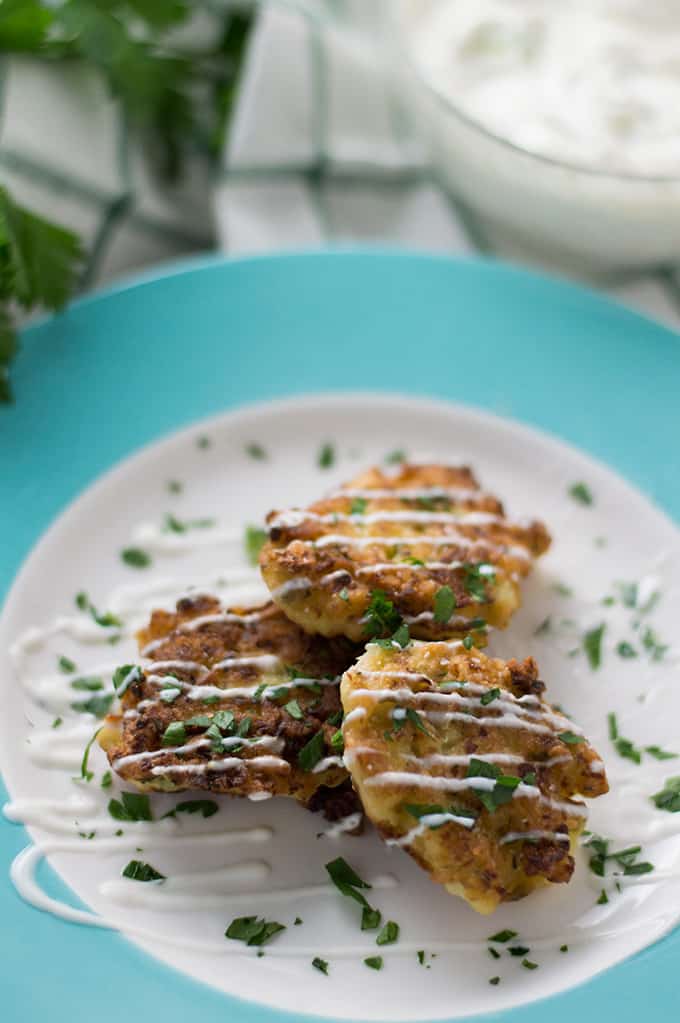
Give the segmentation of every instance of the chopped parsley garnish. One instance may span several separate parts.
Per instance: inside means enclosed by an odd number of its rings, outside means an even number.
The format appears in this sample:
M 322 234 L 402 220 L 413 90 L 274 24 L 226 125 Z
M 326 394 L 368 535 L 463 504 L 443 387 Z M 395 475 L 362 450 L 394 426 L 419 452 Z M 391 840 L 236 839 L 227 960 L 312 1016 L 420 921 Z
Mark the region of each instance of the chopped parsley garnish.
M 663 750 L 663 749 L 656 745 L 654 745 L 645 747 L 645 751 L 656 759 L 663 761 L 663 760 L 676 759 L 678 754 Z
M 292 699 L 284 705 L 284 709 L 294 720 L 302 720 L 304 716 L 303 712 L 297 700 L 296 699 Z
M 467 593 L 477 602 L 485 602 L 487 599 L 486 584 L 495 582 L 495 570 L 492 564 L 484 562 L 478 563 L 466 563 L 464 567 L 464 586 Z
M 268 457 L 266 450 L 259 444 L 254 442 L 246 445 L 245 450 L 249 457 L 255 460 L 266 460 Z
M 383 958 L 380 956 L 375 956 L 371 957 L 364 958 L 364 964 L 368 967 L 375 970 L 381 970 L 383 966 Z
M 600 895 L 597 900 L 596 904 L 601 905 L 609 903 L 609 899 L 605 889 L 602 889 Z
M 122 871 L 122 876 L 135 881 L 144 882 L 152 882 L 165 880 L 165 876 L 149 864 L 138 860 L 131 860 Z
M 417 730 L 430 737 L 430 733 L 426 727 L 419 713 L 413 708 L 407 708 L 405 712 L 405 720 L 409 721 Z
M 185 724 L 181 721 L 169 723 L 163 734 L 161 742 L 162 746 L 166 747 L 181 746 L 185 741 L 187 736 Z
M 499 984 L 500 980 L 500 976 L 495 976 L 490 978 L 489 979 L 489 984 L 496 986 Z
M 60 669 L 63 673 L 74 673 L 77 669 L 77 665 L 72 660 L 65 656 L 60 656 L 58 660 L 58 664 Z
M 568 945 L 566 944 L 562 944 L 559 949 L 560 953 L 567 953 L 569 949 Z
M 631 740 L 619 736 L 614 743 L 615 749 L 622 758 L 630 760 L 639 765 L 642 758 L 641 751 L 635 747 Z
M 100 719 L 106 716 L 111 706 L 113 699 L 113 694 L 105 694 L 92 696 L 86 700 L 72 702 L 70 705 L 71 709 L 80 713 L 89 713 Z
M 344 750 L 344 738 L 342 730 L 338 729 L 331 738 L 330 743 L 331 747 L 337 752 L 340 752 Z
M 163 815 L 163 819 L 171 817 L 175 818 L 178 813 L 199 814 L 204 818 L 209 818 L 218 812 L 218 805 L 214 800 L 204 799 L 198 799 L 180 802 L 170 811 Z
M 357 497 L 352 500 L 350 508 L 350 515 L 362 515 L 365 513 L 367 506 L 367 499 L 361 497 Z
M 259 918 L 255 916 L 249 916 L 234 919 L 225 932 L 225 937 L 230 939 L 243 941 L 249 946 L 261 946 L 267 943 L 278 933 L 286 929 L 284 925 L 274 921 L 267 921 L 263 918 Z
M 196 445 L 200 450 L 204 450 L 210 448 L 212 443 L 211 439 L 206 435 L 200 435 L 196 440 Z
M 121 560 L 127 565 L 138 569 L 149 567 L 152 561 L 151 557 L 148 552 L 140 548 L 134 547 L 131 547 L 121 550 Z
M 112 784 L 112 774 L 110 770 L 106 770 L 102 776 L 100 783 L 101 788 L 104 789 L 110 788 Z
M 295 917 L 294 924 L 296 926 L 301 925 L 303 922 L 302 918 L 298 916 Z
M 172 479 L 167 482 L 167 488 L 168 492 L 175 495 L 180 494 L 183 490 L 183 485 L 179 480 Z
M 372 930 L 376 929 L 380 926 L 382 917 L 380 911 L 367 905 L 363 907 L 361 922 L 361 930 Z
M 394 943 L 398 940 L 399 934 L 399 925 L 393 921 L 387 921 L 376 938 L 376 944 L 380 946 Z
M 323 469 L 327 469 L 333 466 L 336 457 L 334 446 L 330 443 L 324 443 L 319 451 L 317 461 L 319 467 Z
M 657 808 L 673 813 L 680 812 L 680 777 L 676 776 L 671 778 L 666 779 L 663 789 L 651 797 L 652 801 Z
M 602 641 L 606 626 L 604 622 L 598 626 L 586 632 L 583 638 L 583 647 L 586 653 L 591 668 L 595 670 L 599 668 L 601 663 L 601 653 Z
M 594 502 L 593 496 L 588 486 L 583 482 L 578 482 L 570 485 L 568 492 L 571 497 L 578 502 L 586 506 L 591 506 Z
M 507 950 L 511 956 L 516 957 L 520 957 L 524 956 L 530 952 L 530 948 L 523 946 L 510 946 Z
M 60 715 L 53 720 L 51 727 L 55 729 L 59 727 L 63 724 L 63 719 Z
M 119 667 L 114 670 L 112 677 L 112 681 L 118 697 L 122 696 L 132 684 L 142 679 L 142 670 L 136 665 L 127 664 Z
M 534 636 L 539 636 L 547 634 L 551 631 L 552 625 L 552 619 L 549 614 L 534 630 Z
M 565 731 L 557 734 L 557 738 L 569 745 L 576 745 L 584 742 L 584 737 L 571 731 Z
M 371 885 L 361 879 L 341 856 L 325 865 L 326 870 L 335 885 L 341 893 L 357 902 L 365 909 L 374 912 L 359 889 L 365 890 L 370 889 Z M 364 919 L 362 914 L 362 925 Z
M 122 627 L 122 622 L 118 617 L 109 612 L 100 613 L 89 599 L 86 593 L 81 591 L 77 595 L 75 599 L 76 606 L 81 610 L 90 614 L 95 623 L 103 627 Z
M 402 624 L 402 617 L 387 596 L 384 590 L 376 589 L 371 592 L 371 599 L 366 611 L 363 631 L 367 637 L 384 637 L 392 634 L 399 629 Z
M 628 641 L 622 641 L 617 644 L 616 650 L 619 656 L 625 659 L 637 658 L 638 654 L 635 648 Z
M 522 780 L 518 777 L 503 774 L 500 768 L 494 764 L 483 761 L 473 757 L 468 765 L 467 778 L 480 777 L 495 779 L 495 785 L 490 791 L 480 790 L 475 790 L 475 794 L 480 800 L 489 813 L 494 813 L 497 808 L 508 803 L 512 800 L 515 790 Z
M 406 461 L 406 452 L 401 449 L 397 449 L 385 455 L 384 461 L 388 464 L 398 464 Z
M 488 938 L 489 942 L 506 943 L 517 936 L 517 932 L 507 929 L 498 932 Z
M 473 645 L 473 639 L 471 635 L 466 635 L 462 641 L 462 645 L 466 650 L 470 650 Z
M 420 965 L 424 965 L 425 957 L 425 951 L 423 950 L 418 950 L 417 953 L 417 958 Z
M 534 970 L 538 968 L 538 964 L 525 958 L 522 961 L 522 966 L 527 969 Z
M 657 661 L 661 660 L 668 649 L 668 646 L 660 641 L 658 637 L 650 627 L 647 627 L 642 634 L 642 642 L 644 649 L 650 654 L 652 661 Z
M 487 950 L 492 957 L 492 958 L 497 959 L 501 958 L 501 956 L 499 952 L 494 948 L 490 946 Z
M 449 621 L 456 607 L 456 598 L 450 586 L 442 586 L 437 591 L 434 598 L 434 621 L 438 623 L 445 624 Z
M 85 748 L 81 762 L 80 779 L 89 783 L 94 776 L 94 773 L 88 769 L 89 755 L 93 744 L 101 728 L 98 728 L 88 742 Z
M 70 686 L 75 690 L 93 692 L 103 689 L 103 682 L 101 678 L 97 676 L 82 676 L 71 681 Z
M 121 795 L 121 800 L 111 799 L 108 805 L 108 811 L 114 819 L 122 821 L 151 821 L 153 818 L 148 795 L 124 791 Z
M 172 514 L 167 512 L 164 519 L 163 532 L 172 532 L 182 534 L 194 529 L 207 529 L 215 526 L 215 520 L 212 518 L 208 518 L 189 520 L 181 520 Z
M 260 552 L 267 539 L 267 534 L 264 529 L 250 525 L 245 528 L 244 541 L 245 548 L 248 560 L 251 565 L 256 566 L 258 563 Z
M 297 759 L 298 764 L 303 771 L 311 771 L 322 758 L 325 750 L 325 744 L 324 733 L 320 730 L 300 749 Z
M 178 686 L 171 683 L 164 683 L 159 694 L 159 699 L 164 703 L 169 705 L 170 704 L 181 695 L 181 690 Z
M 321 972 L 325 975 L 328 975 L 329 965 L 328 961 L 326 961 L 316 956 L 312 961 L 312 966 Z
M 624 875 L 639 875 L 648 873 L 654 870 L 653 864 L 646 862 L 636 862 L 637 857 L 641 850 L 641 846 L 635 846 L 613 852 L 609 851 L 610 841 L 597 835 L 591 835 L 583 845 L 593 850 L 589 863 L 590 870 L 597 876 L 604 878 L 606 863 L 612 861 L 621 868 Z
M 488 705 L 497 699 L 501 696 L 501 692 L 500 688 L 495 687 L 484 693 L 480 698 L 480 703 L 484 706 Z

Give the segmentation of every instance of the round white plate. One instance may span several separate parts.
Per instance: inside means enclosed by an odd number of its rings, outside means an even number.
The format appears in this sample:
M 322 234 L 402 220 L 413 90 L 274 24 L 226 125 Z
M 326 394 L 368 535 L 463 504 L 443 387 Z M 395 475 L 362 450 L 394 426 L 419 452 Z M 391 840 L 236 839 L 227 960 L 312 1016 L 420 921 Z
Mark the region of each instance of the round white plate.
M 146 449 L 107 474 L 64 513 L 34 550 L 10 593 L 0 624 L 0 669 L 4 683 L 0 739 L 0 765 L 15 808 L 52 865 L 101 924 L 118 928 L 156 957 L 231 994 L 280 1008 L 331 1017 L 398 1020 L 452 1018 L 513 1006 L 568 988 L 647 945 L 672 927 L 680 915 L 680 818 L 656 809 L 649 799 L 680 766 L 644 753 L 640 765 L 618 756 L 608 736 L 607 714 L 616 712 L 619 732 L 637 747 L 656 746 L 679 753 L 680 691 L 676 650 L 671 647 L 680 557 L 677 529 L 656 507 L 611 472 L 565 444 L 510 421 L 444 403 L 364 394 L 313 398 L 253 406 L 200 424 Z M 106 758 L 93 748 L 91 783 L 76 781 L 84 744 L 97 726 L 95 718 L 69 711 L 69 702 L 89 695 L 69 692 L 70 677 L 57 669 L 59 655 L 76 661 L 79 675 L 103 674 L 136 657 L 132 633 L 154 606 L 169 606 L 192 585 L 234 600 L 266 593 L 249 568 L 241 539 L 245 523 L 258 524 L 269 509 L 304 503 L 398 449 L 450 462 L 461 458 L 473 467 L 483 487 L 502 497 L 512 517 L 542 517 L 555 541 L 525 587 L 523 607 L 505 634 L 493 634 L 489 651 L 500 656 L 537 656 L 550 698 L 578 721 L 606 761 L 612 792 L 592 804 L 589 828 L 612 840 L 611 849 L 638 844 L 655 869 L 645 876 L 601 879 L 588 870 L 588 850 L 580 854 L 574 879 L 483 918 L 433 884 L 405 853 L 382 844 L 369 827 L 363 837 L 330 836 L 325 821 L 284 799 L 257 803 L 221 800 L 219 813 L 208 820 L 185 816 L 150 824 L 113 821 L 106 809 L 120 787 L 100 788 Z M 323 864 L 341 854 L 374 888 L 370 901 L 401 927 L 398 943 L 377 949 L 374 932 L 360 932 L 360 909 L 330 886 Z M 254 913 L 287 925 L 261 956 L 223 935 L 232 918 Z M 488 936 L 506 927 L 515 931 L 539 969 L 528 970 L 502 946 L 498 961 L 488 953 Z M 99 611 L 116 611 L 125 621 L 119 643 L 73 604 L 77 592 L 85 591 Z M 119 878 L 122 867 L 133 857 L 149 862 L 169 878 L 164 885 L 145 885 Z M 605 622 L 601 667 L 590 668 L 582 643 L 585 632 Z M 172 535 L 159 529 L 167 512 L 184 521 L 214 517 L 219 525 Z M 153 551 L 153 564 L 144 570 L 127 567 L 118 554 L 133 543 Z M 638 583 L 638 605 L 660 592 L 655 606 L 645 613 L 622 603 L 621 583 Z M 591 506 L 583 505 L 567 494 L 575 482 L 585 482 L 595 497 Z M 335 465 L 320 469 L 317 454 L 325 442 L 335 445 Z M 151 797 L 156 819 L 183 797 Z M 190 874 L 195 881 L 189 898 L 172 880 Z M 362 960 L 378 953 L 385 959 L 382 971 L 369 970 Z M 668 649 L 654 661 L 649 629 Z M 253 442 L 265 448 L 267 459 L 254 459 L 245 450 Z M 327 977 L 310 965 L 315 955 L 330 963 Z M 620 642 L 631 643 L 638 656 L 620 657 Z M 168 492 L 170 479 L 182 482 L 181 494 Z M 610 901 L 597 904 L 604 887 Z M 17 872 L 26 882 L 26 863 Z

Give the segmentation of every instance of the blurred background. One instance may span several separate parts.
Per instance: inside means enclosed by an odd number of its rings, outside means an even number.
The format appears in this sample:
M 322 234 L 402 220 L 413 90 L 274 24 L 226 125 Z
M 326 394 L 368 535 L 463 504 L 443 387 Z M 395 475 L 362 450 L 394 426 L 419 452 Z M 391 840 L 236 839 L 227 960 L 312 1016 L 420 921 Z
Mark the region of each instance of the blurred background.
M 584 280 L 679 330 L 680 323 L 680 4 L 677 0 L 392 0 L 273 0 L 257 4 L 205 0 L 0 0 L 1 103 L 0 152 L 0 399 L 11 400 L 11 366 L 18 322 L 35 309 L 59 307 L 75 294 L 180 257 L 216 250 L 233 255 L 354 243 L 397 246 L 462 255 L 482 253 Z

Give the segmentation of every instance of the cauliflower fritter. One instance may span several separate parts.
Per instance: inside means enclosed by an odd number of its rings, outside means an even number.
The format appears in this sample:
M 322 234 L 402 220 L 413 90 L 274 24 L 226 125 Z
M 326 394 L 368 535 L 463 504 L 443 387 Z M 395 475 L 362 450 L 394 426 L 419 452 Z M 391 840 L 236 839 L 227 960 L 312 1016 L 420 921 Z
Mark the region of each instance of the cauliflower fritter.
M 260 555 L 261 570 L 273 598 L 292 620 L 308 631 L 328 636 L 344 635 L 356 641 L 374 634 L 365 618 L 375 591 L 389 599 L 414 636 L 425 639 L 442 639 L 462 635 L 483 623 L 504 628 L 520 602 L 519 579 L 529 573 L 533 559 L 547 550 L 551 539 L 542 523 L 517 524 L 507 521 L 500 500 L 482 492 L 469 467 L 402 464 L 395 474 L 374 467 L 308 509 L 272 513 L 268 516 L 269 538 Z
M 490 913 L 502 902 L 519 899 L 546 882 L 568 883 L 575 867 L 570 850 L 585 824 L 586 807 L 573 796 L 595 797 L 609 790 L 603 764 L 576 726 L 542 699 L 543 686 L 534 660 L 503 662 L 456 642 L 412 642 L 403 649 L 391 642 L 370 644 L 358 662 L 344 674 L 341 685 L 344 720 L 345 760 L 367 815 L 387 842 L 403 847 L 430 876 L 481 913 Z
M 357 648 L 345 639 L 328 640 L 307 635 L 271 603 L 259 608 L 225 610 L 217 599 L 205 595 L 179 600 L 176 612 L 154 611 L 149 626 L 138 634 L 141 655 L 152 660 L 143 667 L 128 670 L 127 681 L 120 684 L 122 715 L 110 716 L 98 738 L 117 774 L 141 790 L 177 791 L 195 788 L 256 799 L 288 794 L 333 818 L 355 812 L 359 807 L 337 749 L 331 743 L 340 723 L 339 675 L 356 658 Z

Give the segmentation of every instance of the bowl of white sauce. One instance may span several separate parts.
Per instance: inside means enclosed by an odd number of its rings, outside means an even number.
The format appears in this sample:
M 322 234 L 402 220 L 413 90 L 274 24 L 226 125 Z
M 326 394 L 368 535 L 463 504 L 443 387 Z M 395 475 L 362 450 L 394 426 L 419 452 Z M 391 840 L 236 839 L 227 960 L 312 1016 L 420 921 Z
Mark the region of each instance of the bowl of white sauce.
M 398 89 L 427 145 L 443 184 L 497 231 L 584 269 L 657 266 L 680 258 L 680 0 L 391 0 L 385 6 Z

